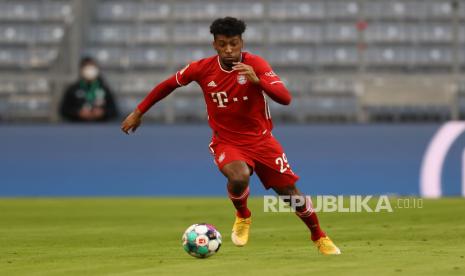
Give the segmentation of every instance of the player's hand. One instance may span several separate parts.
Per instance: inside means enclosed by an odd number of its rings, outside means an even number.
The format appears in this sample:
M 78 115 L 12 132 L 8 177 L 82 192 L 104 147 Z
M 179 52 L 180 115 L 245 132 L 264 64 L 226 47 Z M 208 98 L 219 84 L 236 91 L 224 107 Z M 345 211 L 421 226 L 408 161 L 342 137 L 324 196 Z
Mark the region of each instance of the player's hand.
M 245 75 L 249 81 L 255 84 L 258 84 L 260 80 L 259 79 L 256 74 L 252 66 L 239 62 L 233 62 L 234 66 L 232 68 L 233 70 L 238 71 L 239 71 L 238 74 Z
M 89 121 L 93 119 L 93 116 L 91 108 L 85 107 L 84 107 L 79 110 L 79 115 L 80 119 L 87 121 Z
M 131 131 L 134 133 L 141 123 L 142 114 L 137 108 L 136 110 L 129 114 L 122 123 L 121 125 L 121 129 L 124 133 L 129 134 L 130 130 Z
M 93 108 L 92 111 L 93 116 L 95 119 L 99 119 L 103 117 L 104 117 L 105 113 L 104 109 L 100 107 L 96 107 L 98 108 Z

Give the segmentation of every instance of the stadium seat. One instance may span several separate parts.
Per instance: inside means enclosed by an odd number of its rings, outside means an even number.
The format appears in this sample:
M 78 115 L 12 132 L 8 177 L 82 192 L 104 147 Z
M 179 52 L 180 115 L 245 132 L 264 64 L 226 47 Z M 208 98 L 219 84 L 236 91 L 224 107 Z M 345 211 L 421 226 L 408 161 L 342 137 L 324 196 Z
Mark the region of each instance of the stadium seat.
M 20 83 L 24 86 L 23 90 L 25 93 L 38 94 L 49 94 L 51 91 L 51 86 L 49 81 L 45 78 L 39 78 L 35 79 L 32 79 L 27 81 L 23 81 Z
M 465 20 L 465 5 L 463 3 L 459 2 L 458 8 L 459 18 L 463 20 L 464 18 Z
M 169 75 L 159 74 L 151 74 L 149 75 L 124 75 L 110 76 L 109 81 L 115 85 L 111 85 L 118 88 L 117 93 L 128 95 L 137 95 L 135 94 L 143 95 L 147 94 L 156 84 L 164 80 Z
M 288 89 L 292 96 L 302 95 L 307 94 L 311 91 L 312 87 L 312 81 L 307 74 L 297 73 L 291 70 L 292 71 L 280 71 L 276 73 L 280 76 L 280 78 Z
M 269 51 L 274 54 L 269 56 L 269 62 L 275 66 L 278 67 L 307 66 L 310 66 L 315 60 L 315 56 L 313 47 L 304 46 L 304 45 L 299 46 L 276 46 L 270 47 Z
M 326 118 L 337 117 L 341 118 L 350 119 L 356 116 L 358 108 L 357 102 L 356 98 L 352 97 L 345 97 L 323 96 L 308 96 L 301 99 L 298 107 L 297 108 L 297 112 L 304 115 L 304 119 L 308 119 L 312 117 L 321 118 Z
M 165 66 L 168 62 L 167 53 L 167 49 L 163 47 L 151 47 L 147 48 L 132 48 L 127 51 L 128 59 L 129 66 L 134 67 L 150 67 Z
M 375 22 L 369 23 L 365 32 L 365 36 L 366 42 L 371 43 L 403 43 L 412 42 L 415 38 L 417 34 L 413 31 L 413 27 L 411 23 L 389 22 Z
M 363 12 L 364 16 L 368 19 L 420 19 L 426 17 L 426 8 L 427 4 L 426 1 L 406 1 L 394 0 L 392 1 L 378 0 L 365 1 L 363 7 Z
M 36 96 L 32 97 L 27 95 L 13 95 L 9 97 L 9 105 L 8 112 L 11 116 L 24 117 L 24 116 L 29 117 L 31 116 L 36 117 L 41 117 L 48 116 L 50 111 L 51 103 L 51 98 L 47 96 Z
M 429 22 L 427 23 L 419 23 L 418 29 L 419 39 L 420 42 L 430 43 L 451 43 L 453 38 L 452 24 L 443 23 Z
M 32 21 L 40 19 L 40 4 L 34 1 L 34 2 L 28 1 L 30 2 L 19 1 L 16 3 L 12 2 L 8 2 L 2 1 L 0 4 L 0 19 L 10 21 Z
M 316 49 L 316 58 L 318 65 L 323 66 L 356 66 L 358 63 L 358 51 L 356 46 L 344 46 L 321 46 Z
M 351 0 L 341 1 L 336 1 L 332 0 L 334 1 L 326 1 L 327 13 L 326 12 L 327 18 L 334 19 L 356 19 L 358 18 L 359 10 L 359 5 L 358 1 Z
M 451 18 L 453 14 L 452 1 L 448 0 L 432 0 L 434 1 L 429 1 L 427 5 L 426 4 L 427 12 L 427 17 L 430 19 L 445 19 L 447 20 Z
M 144 24 L 138 25 L 135 29 L 135 43 L 140 44 L 155 44 L 166 43 L 169 39 L 168 32 L 165 26 L 161 24 Z
M 58 50 L 53 48 L 40 48 L 24 49 L 18 48 L 20 49 L 0 49 L 0 68 L 23 68 L 25 69 L 42 68 L 50 67 L 55 60 L 57 59 L 58 55 Z
M 189 47 L 185 46 L 187 47 L 177 47 L 174 49 L 173 58 L 174 63 L 178 66 L 186 65 L 186 64 L 198 59 L 214 55 L 215 53 L 211 46 L 195 46 Z
M 256 19 L 263 18 L 264 8 L 262 3 L 257 3 L 242 1 L 190 1 L 186 2 L 178 2 L 174 4 L 174 14 L 175 18 L 183 20 L 210 19 L 227 16 L 239 17 L 245 19 Z
M 69 23 L 73 21 L 71 1 L 7 1 L 2 1 L 0 4 L 0 21 L 10 21 L 14 22 L 29 21 L 60 21 Z
M 327 96 L 342 95 L 352 96 L 356 94 L 356 86 L 354 81 L 349 79 L 345 79 L 334 77 L 321 77 L 317 78 L 314 78 L 312 82 L 312 88 L 311 93 L 317 95 L 323 95 Z
M 70 0 L 63 1 L 43 1 L 41 8 L 41 20 L 50 21 L 59 21 L 63 22 L 70 23 L 74 20 L 72 9 L 72 4 Z
M 414 52 L 414 65 L 419 66 L 427 66 L 431 67 L 438 66 L 452 66 L 453 55 L 452 50 L 449 46 L 431 46 L 429 47 L 417 47 Z
M 272 1 L 269 5 L 270 18 L 280 20 L 312 19 L 316 20 L 319 19 L 324 19 L 326 14 L 324 1 L 314 1 L 310 2 L 306 1 Z
M 270 110 L 271 117 L 273 120 L 292 121 L 298 121 L 303 122 L 305 119 L 305 115 L 300 113 L 297 109 L 301 104 L 302 102 L 303 96 L 294 96 L 292 102 L 292 108 L 289 106 L 282 105 L 277 103 L 272 100 L 268 99 L 268 102 Z
M 5 44 L 36 44 L 40 43 L 45 44 L 56 44 L 61 42 L 64 36 L 64 30 L 62 26 L 33 26 L 9 25 L 4 26 L 0 26 L 0 43 Z
M 341 42 L 347 42 L 356 43 L 358 39 L 358 32 L 355 23 L 350 22 L 346 23 L 329 23 L 325 25 L 324 29 L 324 40 L 326 43 Z
M 268 27 L 269 33 L 269 41 L 272 43 L 319 43 L 323 41 L 323 24 L 311 24 L 299 22 L 280 22 L 278 23 L 273 23 Z
M 97 7 L 97 19 L 101 20 L 116 21 L 124 21 L 138 18 L 137 17 L 137 11 L 136 2 L 114 1 L 101 1 Z
M 207 116 L 206 111 L 205 100 L 200 96 L 201 94 L 197 94 L 187 95 L 184 93 L 178 93 L 173 96 L 173 104 L 174 112 L 177 121 L 199 121 L 206 120 Z
M 460 43 L 465 44 L 465 27 L 464 25 L 460 25 L 459 28 L 458 35 L 458 39 Z
M 115 25 L 100 25 L 90 29 L 89 38 L 91 42 L 96 44 L 100 43 L 105 44 L 111 44 L 115 43 L 120 44 L 125 44 L 136 39 L 134 37 L 134 32 L 130 26 L 126 25 L 119 26 Z
M 6 95 L 13 93 L 17 93 L 21 91 L 17 82 L 9 80 L 1 80 L 0 83 L 0 97 Z
M 365 59 L 368 66 L 376 67 L 407 66 L 412 66 L 414 61 L 414 54 L 415 50 L 409 46 L 372 46 L 365 50 Z
M 100 1 L 97 7 L 97 19 L 100 21 L 110 21 L 123 22 L 143 20 L 146 21 L 154 21 L 167 20 L 171 12 L 171 5 L 166 1 L 126 1 L 116 0 L 118 1 Z
M 171 6 L 168 2 L 156 1 L 157 2 L 149 1 L 144 1 L 139 4 L 139 10 L 138 14 L 139 18 L 146 21 L 153 20 L 165 20 L 169 18 L 171 10 Z

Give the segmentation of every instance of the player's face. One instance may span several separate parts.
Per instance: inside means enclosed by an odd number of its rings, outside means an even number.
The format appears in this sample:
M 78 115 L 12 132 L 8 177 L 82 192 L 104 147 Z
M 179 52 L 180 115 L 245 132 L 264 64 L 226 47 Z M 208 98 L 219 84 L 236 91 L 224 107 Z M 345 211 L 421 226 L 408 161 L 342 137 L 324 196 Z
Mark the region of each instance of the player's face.
M 223 35 L 216 35 L 213 44 L 213 46 L 217 52 L 220 58 L 221 63 L 230 69 L 233 65 L 233 62 L 239 62 L 241 57 L 241 52 L 243 45 L 243 41 L 240 35 L 230 37 Z

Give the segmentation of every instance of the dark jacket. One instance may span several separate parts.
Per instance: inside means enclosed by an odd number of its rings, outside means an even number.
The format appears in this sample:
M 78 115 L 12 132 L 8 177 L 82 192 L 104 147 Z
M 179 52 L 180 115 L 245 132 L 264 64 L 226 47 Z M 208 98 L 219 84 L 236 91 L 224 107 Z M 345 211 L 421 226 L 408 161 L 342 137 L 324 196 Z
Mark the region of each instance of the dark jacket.
M 104 109 L 105 113 L 103 117 L 97 121 L 107 121 L 116 118 L 118 115 L 118 111 L 111 91 L 103 79 L 100 77 L 92 83 L 87 82 L 83 80 L 79 80 L 69 86 L 66 90 L 60 106 L 60 113 L 63 118 L 72 121 L 82 121 L 79 117 L 79 112 L 83 106 L 87 105 L 91 107 L 95 107 L 98 106 Z M 93 96 L 89 98 L 89 92 L 93 87 L 94 91 Z

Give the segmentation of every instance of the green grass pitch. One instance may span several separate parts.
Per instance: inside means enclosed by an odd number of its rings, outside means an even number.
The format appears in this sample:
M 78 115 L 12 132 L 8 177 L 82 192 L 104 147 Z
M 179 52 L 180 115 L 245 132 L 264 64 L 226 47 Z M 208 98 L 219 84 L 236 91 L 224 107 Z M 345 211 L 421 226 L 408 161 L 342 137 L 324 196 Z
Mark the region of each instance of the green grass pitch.
M 0 275 L 333 275 L 465 275 L 465 200 L 457 198 L 434 200 L 425 200 L 422 209 L 394 209 L 394 213 L 320 213 L 320 222 L 328 234 L 340 247 L 343 253 L 339 256 L 320 256 L 308 239 L 308 233 L 304 225 L 293 213 L 263 213 L 263 198 L 254 198 L 249 201 L 254 216 L 249 244 L 242 248 L 234 247 L 229 238 L 234 213 L 232 205 L 226 198 L 110 198 L 0 199 Z M 223 236 L 223 244 L 218 254 L 208 259 L 195 259 L 184 252 L 181 243 L 182 232 L 190 225 L 198 222 L 207 222 L 215 225 Z

